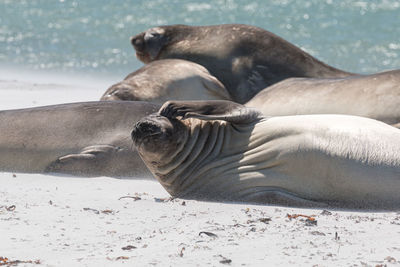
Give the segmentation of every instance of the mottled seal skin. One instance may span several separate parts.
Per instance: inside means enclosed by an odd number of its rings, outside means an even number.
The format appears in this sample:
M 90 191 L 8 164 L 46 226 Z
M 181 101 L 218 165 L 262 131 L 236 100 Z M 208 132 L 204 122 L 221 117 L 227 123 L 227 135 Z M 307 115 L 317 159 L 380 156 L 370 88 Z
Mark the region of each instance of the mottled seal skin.
M 353 74 L 329 66 L 276 35 L 263 29 L 253 26 L 238 24 L 224 24 L 226 25 L 203 26 L 194 26 L 178 25 L 162 26 L 149 29 L 131 38 L 131 42 L 136 51 L 137 58 L 143 62 L 148 63 L 158 59 L 179 58 L 195 62 L 204 66 L 219 80 L 223 83 L 234 101 L 243 104 L 249 100 L 262 89 L 290 77 L 311 77 L 324 78 L 345 77 Z
M 341 78 L 326 79 L 310 78 L 290 78 L 265 89 L 260 92 L 249 101 L 246 106 L 251 107 L 255 107 L 266 116 L 298 115 L 303 114 L 344 114 L 361 116 L 379 120 L 398 127 L 400 122 L 400 70 L 394 70 L 370 75 L 356 76 Z
M 149 102 L 161 104 L 171 99 L 186 100 L 230 100 L 229 94 L 222 83 L 208 72 L 203 66 L 189 61 L 177 59 L 168 59 L 151 62 L 127 76 L 124 80 L 110 87 L 101 98 L 101 100 L 150 101 Z
M 309 115 L 266 117 L 256 110 L 228 101 L 169 101 L 163 105 L 159 112 L 148 116 L 138 121 L 132 132 L 132 137 L 140 155 L 150 170 L 167 191 L 174 197 L 220 201 L 237 201 L 295 206 L 305 206 L 377 209 L 400 209 L 400 130 L 378 121 L 362 117 L 342 115 Z
M 144 102 L 112 101 L 104 102 L 88 102 L 56 105 L 24 109 L 0 111 L 0 170 L 12 172 L 44 173 L 49 172 L 85 176 L 96 176 L 129 177 L 138 175 L 145 176 L 151 176 L 138 154 L 130 137 L 130 133 L 133 126 L 139 119 L 158 110 L 159 105 Z

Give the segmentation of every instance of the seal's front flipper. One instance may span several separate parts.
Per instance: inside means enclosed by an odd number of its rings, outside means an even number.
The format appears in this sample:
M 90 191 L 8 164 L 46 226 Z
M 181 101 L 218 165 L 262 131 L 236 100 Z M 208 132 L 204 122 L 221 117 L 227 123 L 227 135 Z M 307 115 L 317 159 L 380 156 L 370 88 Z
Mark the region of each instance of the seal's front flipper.
M 234 123 L 249 123 L 261 118 L 261 113 L 256 110 L 230 101 L 222 100 L 211 100 L 207 101 L 169 101 L 165 102 L 159 111 L 159 115 L 171 118 L 183 117 L 181 119 L 196 118 L 204 120 L 222 120 Z
M 85 147 L 80 153 L 76 154 L 71 154 L 63 156 L 59 158 L 50 164 L 46 167 L 45 172 L 52 173 L 56 173 L 73 174 L 85 176 L 97 176 L 102 175 L 104 169 L 108 165 L 109 161 L 113 159 L 121 148 L 109 145 L 98 145 L 94 146 Z
M 236 102 L 243 103 L 247 102 L 259 92 L 264 89 L 270 85 L 264 77 L 259 73 L 269 73 L 268 67 L 257 65 L 254 69 L 249 71 L 247 78 L 243 78 L 238 85 L 236 90 L 234 94 Z

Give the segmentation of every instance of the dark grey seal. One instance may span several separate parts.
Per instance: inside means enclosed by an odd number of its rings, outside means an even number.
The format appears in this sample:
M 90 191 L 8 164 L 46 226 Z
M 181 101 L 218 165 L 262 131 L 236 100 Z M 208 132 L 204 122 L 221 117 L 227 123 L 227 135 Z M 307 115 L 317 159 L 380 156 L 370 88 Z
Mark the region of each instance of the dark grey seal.
M 353 74 L 329 66 L 276 35 L 263 29 L 253 26 L 238 24 L 226 24 L 211 26 L 197 26 L 175 25 L 155 27 L 132 37 L 131 42 L 136 51 L 137 58 L 146 63 L 161 59 L 176 58 L 192 61 L 202 65 L 208 69 L 210 73 L 223 83 L 234 101 L 240 103 L 245 103 L 261 90 L 282 80 L 292 77 L 311 77 L 324 78 L 345 77 Z
M 24 109 L 0 111 L 0 171 L 38 173 L 52 172 L 84 176 L 98 176 L 127 177 L 139 175 L 150 175 L 139 156 L 130 137 L 130 133 L 133 126 L 139 119 L 158 110 L 158 105 L 143 102 L 111 101 L 103 102 L 88 102 L 56 105 Z

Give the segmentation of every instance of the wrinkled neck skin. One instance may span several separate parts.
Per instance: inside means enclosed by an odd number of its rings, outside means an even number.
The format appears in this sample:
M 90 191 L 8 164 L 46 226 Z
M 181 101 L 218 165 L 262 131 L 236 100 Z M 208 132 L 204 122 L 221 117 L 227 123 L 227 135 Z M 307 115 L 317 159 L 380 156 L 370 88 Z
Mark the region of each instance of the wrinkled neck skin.
M 188 126 L 185 140 L 172 156 L 169 155 L 157 162 L 151 162 L 150 159 L 144 162 L 166 190 L 174 197 L 204 198 L 203 196 L 207 195 L 207 199 L 213 199 L 212 195 L 207 194 L 207 183 L 210 182 L 214 183 L 213 178 L 217 177 L 222 173 L 231 172 L 236 173 L 240 160 L 243 156 L 243 151 L 247 146 L 249 135 L 251 132 L 250 128 L 254 127 L 254 123 L 242 125 L 235 125 L 222 121 L 206 121 L 195 119 L 189 119 L 182 121 Z M 243 135 L 243 138 L 235 138 L 235 143 L 231 143 L 232 135 Z

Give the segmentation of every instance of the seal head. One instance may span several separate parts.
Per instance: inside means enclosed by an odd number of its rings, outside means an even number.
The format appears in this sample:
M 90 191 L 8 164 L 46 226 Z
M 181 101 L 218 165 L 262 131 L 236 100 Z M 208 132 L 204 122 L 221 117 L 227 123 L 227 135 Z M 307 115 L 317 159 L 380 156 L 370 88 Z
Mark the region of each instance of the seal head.
M 168 158 L 171 158 L 180 148 L 187 138 L 187 131 L 186 127 L 182 121 L 176 119 L 172 119 L 156 114 L 152 114 L 138 121 L 135 125 L 131 135 L 132 139 L 136 146 L 141 157 L 147 162 L 149 162 L 153 165 L 158 164 L 161 162 L 169 162 Z M 151 169 L 151 166 L 147 166 Z
M 145 63 L 148 63 L 157 59 L 160 52 L 164 45 L 168 44 L 168 37 L 164 34 L 165 30 L 159 27 L 155 27 L 135 36 L 131 37 L 131 43 L 134 47 L 136 51 L 136 55 L 138 59 Z

